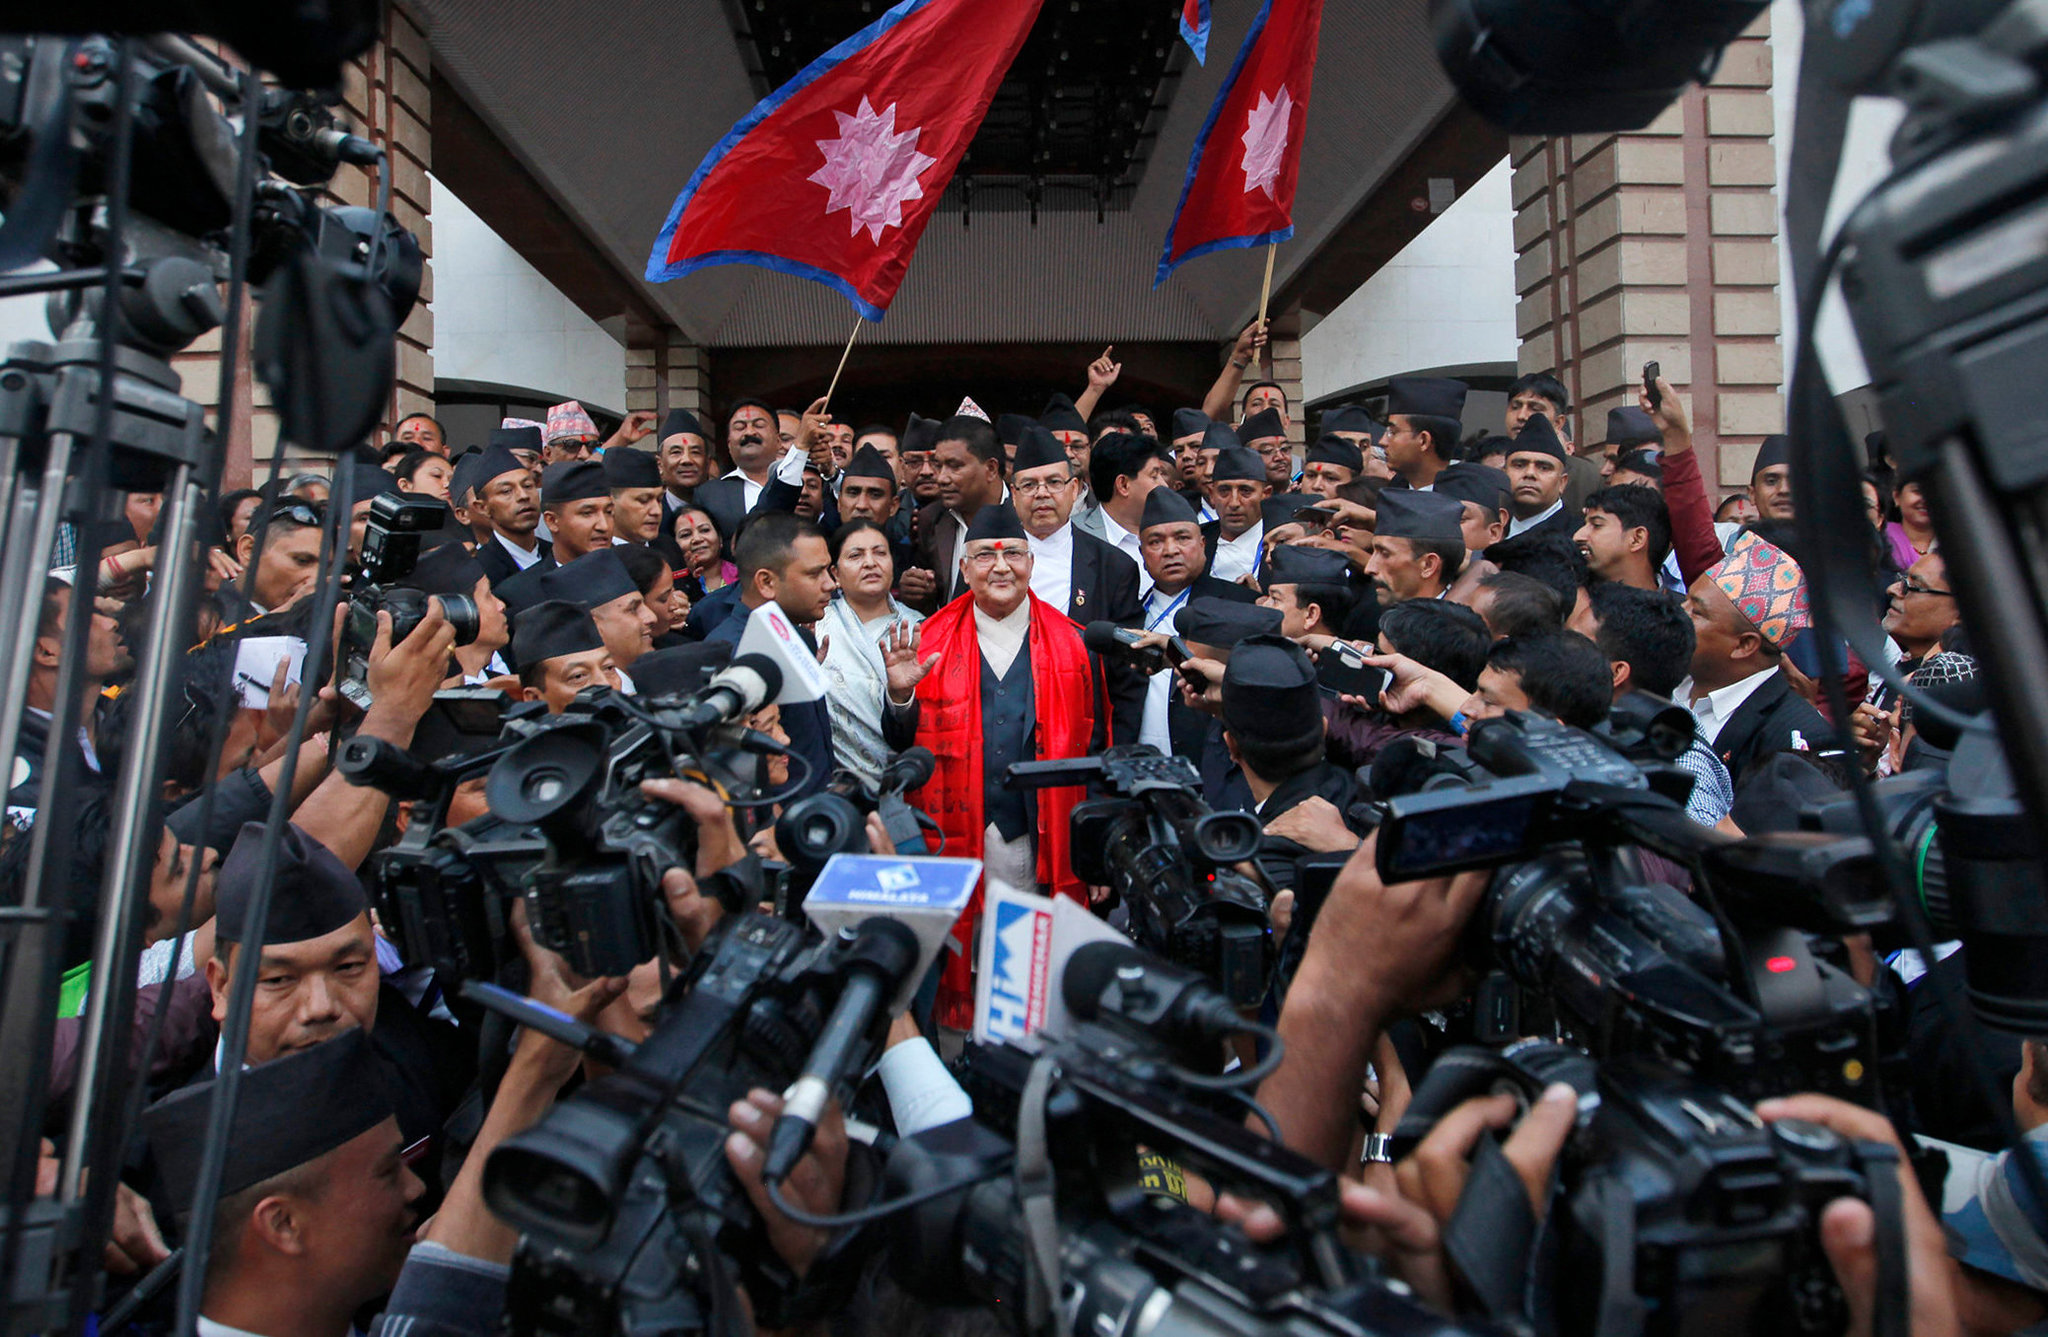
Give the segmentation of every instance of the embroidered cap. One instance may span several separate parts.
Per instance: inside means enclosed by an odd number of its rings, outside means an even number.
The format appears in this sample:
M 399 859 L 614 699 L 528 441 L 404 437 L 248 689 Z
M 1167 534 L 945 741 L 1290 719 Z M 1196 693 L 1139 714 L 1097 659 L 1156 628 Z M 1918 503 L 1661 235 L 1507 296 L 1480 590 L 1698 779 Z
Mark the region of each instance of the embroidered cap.
M 1747 530 L 1738 536 L 1725 559 L 1707 573 L 1740 613 L 1773 646 L 1783 648 L 1797 632 L 1811 625 L 1806 582 L 1799 564 L 1784 551 Z

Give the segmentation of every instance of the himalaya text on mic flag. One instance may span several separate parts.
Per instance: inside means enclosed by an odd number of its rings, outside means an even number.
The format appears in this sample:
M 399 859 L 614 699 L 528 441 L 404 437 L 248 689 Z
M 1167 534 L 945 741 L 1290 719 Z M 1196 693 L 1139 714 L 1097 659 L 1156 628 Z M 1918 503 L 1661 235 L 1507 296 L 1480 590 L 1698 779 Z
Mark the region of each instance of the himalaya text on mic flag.
M 1244 42 L 1195 143 L 1181 194 L 1155 276 L 1155 286 L 1186 260 L 1218 250 L 1284 241 L 1293 235 L 1292 213 L 1302 141 L 1315 64 L 1322 0 L 1263 0 Z
M 664 281 L 713 265 L 747 262 L 817 281 L 842 292 L 865 319 L 880 320 L 901 282 L 919 238 L 1036 17 L 1042 0 L 901 0 L 866 28 L 824 54 L 751 110 L 707 155 L 680 194 L 657 238 L 645 273 L 648 281 Z

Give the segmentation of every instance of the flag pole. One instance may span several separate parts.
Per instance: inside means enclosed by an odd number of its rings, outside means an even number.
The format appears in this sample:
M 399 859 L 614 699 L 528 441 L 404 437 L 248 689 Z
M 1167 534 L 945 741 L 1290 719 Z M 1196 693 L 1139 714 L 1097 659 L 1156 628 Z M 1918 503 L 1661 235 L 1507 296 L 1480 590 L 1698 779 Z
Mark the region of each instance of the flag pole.
M 1266 333 L 1271 286 L 1277 245 L 1276 241 L 1267 244 L 1258 319 L 1258 325 L 1261 332 Z M 1268 377 L 1272 377 L 1273 359 L 1269 336 L 1263 350 L 1263 359 Z
M 828 410 L 830 400 L 838 382 L 847 364 L 851 351 L 860 329 L 865 322 L 857 315 L 855 324 L 846 344 L 825 396 L 825 403 Z

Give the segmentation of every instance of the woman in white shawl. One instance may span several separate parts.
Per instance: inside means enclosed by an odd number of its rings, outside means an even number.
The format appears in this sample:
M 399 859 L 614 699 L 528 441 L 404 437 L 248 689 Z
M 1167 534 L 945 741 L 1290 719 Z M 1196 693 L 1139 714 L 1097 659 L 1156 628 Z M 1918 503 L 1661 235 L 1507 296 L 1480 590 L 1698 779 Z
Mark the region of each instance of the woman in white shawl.
M 884 635 L 906 635 L 923 617 L 890 596 L 895 574 L 889 538 L 881 527 L 866 519 L 844 524 L 829 541 L 839 589 L 816 628 L 821 638 L 828 638 L 823 666 L 831 684 L 827 699 L 836 762 L 872 785 L 891 756 L 881 734 L 887 676 L 881 644 Z

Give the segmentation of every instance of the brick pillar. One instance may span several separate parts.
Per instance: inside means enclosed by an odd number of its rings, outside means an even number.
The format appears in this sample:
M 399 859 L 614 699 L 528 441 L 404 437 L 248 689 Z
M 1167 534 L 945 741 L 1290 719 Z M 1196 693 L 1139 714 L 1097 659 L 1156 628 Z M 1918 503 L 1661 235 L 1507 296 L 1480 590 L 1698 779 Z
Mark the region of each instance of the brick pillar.
M 1302 380 L 1302 320 L 1300 307 L 1269 313 L 1269 341 L 1266 353 L 1269 363 L 1255 362 L 1246 372 L 1245 383 L 1258 379 L 1269 379 L 1278 383 L 1284 392 L 1289 409 L 1288 439 L 1298 459 L 1303 452 L 1305 408 Z
M 412 231 L 429 257 L 432 249 L 428 168 L 430 163 L 429 51 L 423 27 L 397 4 L 385 8 L 383 37 L 362 56 L 344 67 L 343 105 L 337 110 L 348 129 L 386 147 L 392 179 L 391 209 L 401 224 Z M 228 446 L 223 486 L 232 489 L 266 477 L 278 441 L 278 421 L 264 388 L 250 373 L 248 356 L 254 320 L 244 312 L 239 373 L 232 388 L 236 405 L 234 430 Z M 432 410 L 434 390 L 432 292 L 432 267 L 429 261 L 422 278 L 419 300 L 398 333 L 396 384 L 382 417 L 380 439 L 408 413 Z M 219 333 L 214 331 L 174 358 L 186 395 L 209 408 L 218 408 L 224 388 L 218 384 Z M 323 194 L 323 204 L 373 207 L 377 198 L 374 171 L 343 164 Z M 324 469 L 329 462 L 310 457 L 287 462 L 286 468 Z
M 1520 372 L 1553 371 L 1573 394 L 1576 440 L 1597 440 L 1609 408 L 1635 403 L 1642 365 L 1654 359 L 1688 402 L 1704 475 L 1726 487 L 1745 485 L 1757 443 L 1783 425 L 1775 183 L 1768 11 L 1727 52 L 1713 85 L 1689 91 L 1650 126 L 1630 134 L 1511 140 Z
M 662 415 L 675 408 L 687 409 L 703 419 L 709 410 L 708 361 L 702 348 L 689 344 L 679 331 L 668 329 L 650 332 L 629 331 L 625 368 L 625 404 L 628 412 L 647 410 Z

